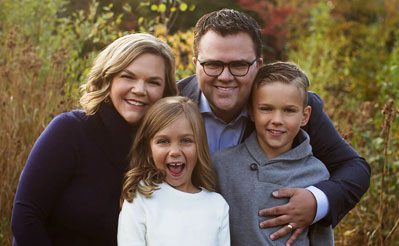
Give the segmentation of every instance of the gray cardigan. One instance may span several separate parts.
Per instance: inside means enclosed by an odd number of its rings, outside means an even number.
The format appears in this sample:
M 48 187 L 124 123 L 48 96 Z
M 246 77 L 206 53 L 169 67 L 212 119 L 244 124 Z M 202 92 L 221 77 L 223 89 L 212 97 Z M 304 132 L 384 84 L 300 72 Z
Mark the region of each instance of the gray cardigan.
M 258 144 L 255 131 L 242 144 L 215 152 L 212 156 L 218 177 L 218 189 L 230 206 L 230 220 L 231 240 L 232 246 L 263 245 L 285 245 L 289 235 L 273 241 L 269 238 L 271 234 L 281 228 L 273 228 L 259 229 L 259 223 L 267 218 L 258 216 L 258 210 L 288 203 L 288 199 L 276 199 L 271 196 L 272 192 L 284 187 L 306 187 L 329 178 L 329 173 L 324 164 L 312 155 L 312 151 L 309 141 L 309 135 L 302 128 L 295 139 L 293 149 L 273 159 L 269 160 Z M 294 245 L 334 245 L 332 227 L 316 223 L 303 232 L 298 238 Z

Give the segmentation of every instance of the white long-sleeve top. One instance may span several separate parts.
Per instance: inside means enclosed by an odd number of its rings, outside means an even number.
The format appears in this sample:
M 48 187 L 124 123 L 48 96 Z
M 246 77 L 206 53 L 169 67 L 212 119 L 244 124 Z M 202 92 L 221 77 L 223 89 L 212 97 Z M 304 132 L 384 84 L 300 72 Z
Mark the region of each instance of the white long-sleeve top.
M 186 193 L 175 189 L 166 183 L 159 184 L 160 189 L 155 191 L 149 199 L 138 192 L 132 203 L 124 201 L 119 217 L 118 226 L 118 233 L 117 237 L 119 246 L 188 246 L 230 246 L 229 215 L 229 206 L 220 194 L 203 189 L 197 193 Z

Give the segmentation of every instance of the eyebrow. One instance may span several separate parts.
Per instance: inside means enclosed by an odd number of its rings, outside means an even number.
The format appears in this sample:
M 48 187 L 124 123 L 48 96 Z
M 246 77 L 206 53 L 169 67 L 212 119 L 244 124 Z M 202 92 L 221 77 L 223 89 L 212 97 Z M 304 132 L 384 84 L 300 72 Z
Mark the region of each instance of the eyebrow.
M 171 136 L 165 135 L 156 135 L 153 137 L 154 139 L 159 138 L 168 138 Z M 187 133 L 189 134 L 185 134 L 178 136 L 181 137 L 193 137 L 193 138 L 195 137 L 194 134 Z
M 265 106 L 274 107 L 274 104 L 261 103 L 257 103 L 259 104 L 256 104 L 256 106 Z M 287 104 L 289 105 L 284 105 L 284 107 L 298 107 L 298 105 L 292 104 Z
M 136 76 L 134 72 L 131 71 L 126 68 L 121 71 L 124 72 L 125 72 L 132 76 Z M 153 76 L 148 78 L 149 79 L 158 79 L 162 80 L 163 79 L 159 76 Z

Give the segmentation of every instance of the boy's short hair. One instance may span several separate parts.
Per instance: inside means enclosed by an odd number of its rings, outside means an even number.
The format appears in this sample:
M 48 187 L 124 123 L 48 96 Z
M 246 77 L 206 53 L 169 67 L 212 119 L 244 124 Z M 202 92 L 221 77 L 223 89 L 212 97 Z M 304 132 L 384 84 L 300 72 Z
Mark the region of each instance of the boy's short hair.
M 254 92 L 261 86 L 275 82 L 279 82 L 296 85 L 301 91 L 303 96 L 304 102 L 304 106 L 305 108 L 308 102 L 308 98 L 307 93 L 310 85 L 309 80 L 305 72 L 299 68 L 299 66 L 294 63 L 290 62 L 276 62 L 265 65 L 260 68 L 254 81 L 252 90 L 251 97 L 252 98 Z
M 200 40 L 209 30 L 213 31 L 224 37 L 225 36 L 235 34 L 242 32 L 247 33 L 251 38 L 253 42 L 256 55 L 257 59 L 261 57 L 262 44 L 260 27 L 254 18 L 249 15 L 245 13 L 230 9 L 223 9 L 206 14 L 201 17 L 197 22 L 195 26 L 194 33 L 194 56 L 197 57 L 198 56 L 198 52 Z

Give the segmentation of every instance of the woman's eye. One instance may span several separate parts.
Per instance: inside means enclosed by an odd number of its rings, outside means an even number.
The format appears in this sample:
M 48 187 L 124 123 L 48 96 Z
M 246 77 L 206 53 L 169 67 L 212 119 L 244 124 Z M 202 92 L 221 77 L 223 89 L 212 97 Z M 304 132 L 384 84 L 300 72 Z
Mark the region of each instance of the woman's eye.
M 162 84 L 158 81 L 149 81 L 149 83 L 153 85 L 159 86 Z
M 133 79 L 133 77 L 129 75 L 122 75 L 119 77 L 126 79 Z

